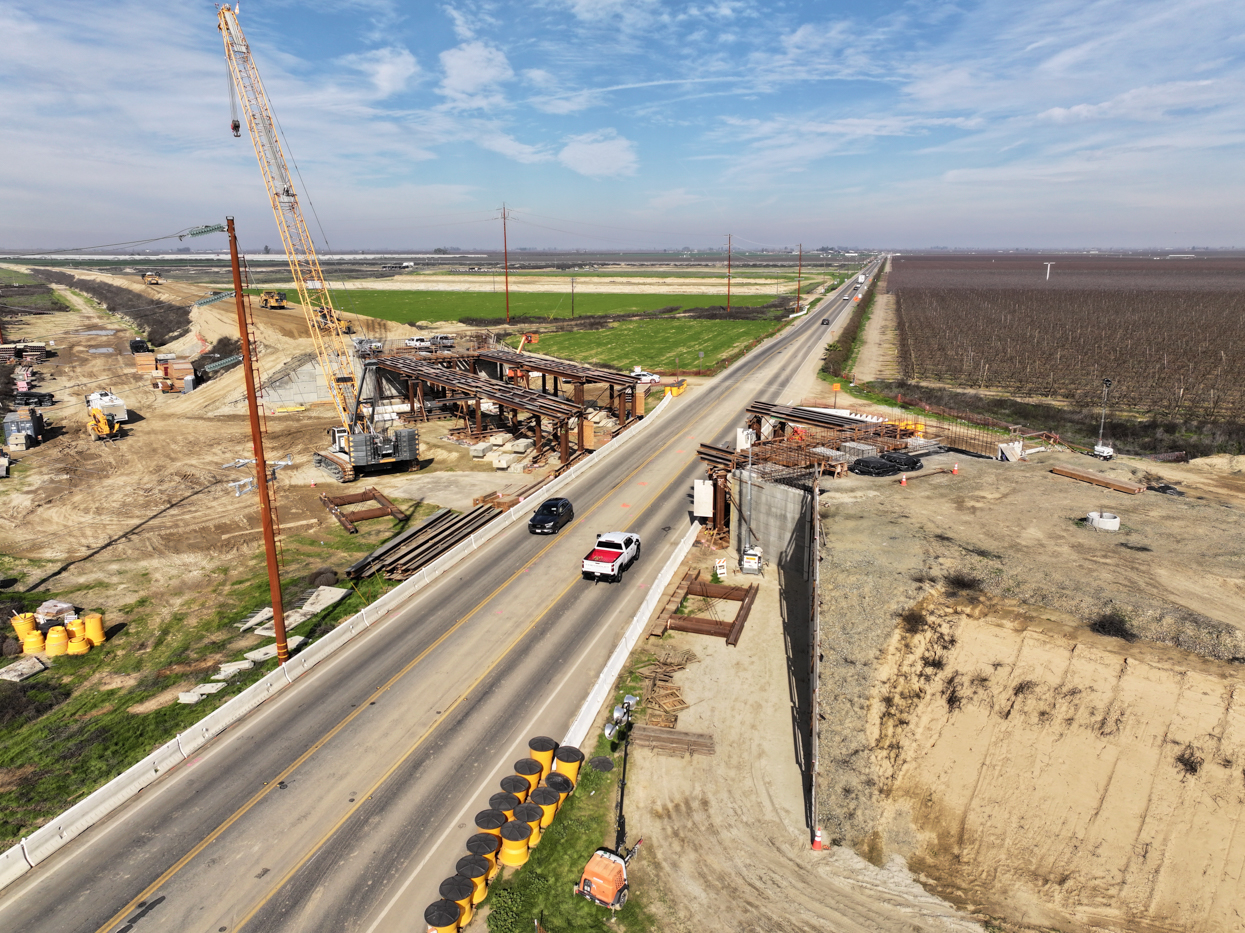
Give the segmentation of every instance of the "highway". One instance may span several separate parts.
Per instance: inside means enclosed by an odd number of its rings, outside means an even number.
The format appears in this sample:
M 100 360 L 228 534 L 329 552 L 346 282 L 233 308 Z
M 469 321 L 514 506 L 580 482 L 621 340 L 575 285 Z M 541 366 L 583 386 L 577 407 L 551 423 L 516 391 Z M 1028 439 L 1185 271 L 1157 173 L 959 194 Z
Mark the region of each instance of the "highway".
M 555 537 L 530 536 L 523 522 L 500 535 L 412 597 L 396 616 L 361 636 L 0 894 L 0 929 L 37 933 L 118 933 L 345 930 L 376 933 L 420 928 L 424 912 L 475 830 L 472 819 L 538 733 L 560 739 L 661 567 L 689 525 L 692 480 L 704 475 L 694 453 L 702 441 L 732 444 L 745 407 L 753 398 L 791 402 L 785 391 L 805 362 L 819 356 L 830 331 L 820 320 L 845 313 L 850 304 L 833 296 L 704 386 L 678 396 L 629 448 L 584 474 L 561 492 L 575 503 L 576 520 Z M 618 585 L 582 581 L 578 565 L 599 531 L 634 530 L 643 538 L 643 556 Z

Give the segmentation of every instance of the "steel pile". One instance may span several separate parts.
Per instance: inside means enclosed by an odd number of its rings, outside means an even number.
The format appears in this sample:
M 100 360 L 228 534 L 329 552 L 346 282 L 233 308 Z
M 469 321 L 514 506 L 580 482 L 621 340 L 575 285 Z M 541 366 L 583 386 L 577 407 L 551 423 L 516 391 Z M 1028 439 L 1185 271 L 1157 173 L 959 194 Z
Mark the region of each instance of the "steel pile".
M 360 579 L 381 572 L 389 580 L 402 580 L 411 576 L 473 534 L 502 513 L 489 505 L 481 505 L 465 513 L 457 514 L 448 509 L 441 509 L 419 525 L 396 536 L 351 566 L 346 572 L 348 579 Z

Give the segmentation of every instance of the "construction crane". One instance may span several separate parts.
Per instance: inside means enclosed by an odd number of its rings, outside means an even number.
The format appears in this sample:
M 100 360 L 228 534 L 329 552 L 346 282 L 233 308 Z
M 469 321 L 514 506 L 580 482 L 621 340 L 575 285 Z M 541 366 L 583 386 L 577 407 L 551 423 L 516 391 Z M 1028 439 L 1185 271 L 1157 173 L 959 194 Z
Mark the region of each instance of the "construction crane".
M 314 455 L 314 463 L 342 482 L 352 482 L 360 472 L 377 472 L 397 467 L 418 468 L 418 431 L 412 428 L 385 432 L 375 427 L 375 396 L 379 395 L 379 377 L 374 363 L 364 365 L 362 379 L 356 376 L 345 334 L 349 332 L 333 304 L 279 139 L 276 121 L 253 57 L 238 21 L 236 6 L 222 5 L 218 11 L 218 28 L 222 36 L 233 88 L 242 107 L 300 302 L 341 426 L 330 429 L 331 447 Z M 359 389 L 370 380 L 373 388 L 373 404 L 365 404 Z M 239 122 L 235 115 L 230 128 L 239 136 Z

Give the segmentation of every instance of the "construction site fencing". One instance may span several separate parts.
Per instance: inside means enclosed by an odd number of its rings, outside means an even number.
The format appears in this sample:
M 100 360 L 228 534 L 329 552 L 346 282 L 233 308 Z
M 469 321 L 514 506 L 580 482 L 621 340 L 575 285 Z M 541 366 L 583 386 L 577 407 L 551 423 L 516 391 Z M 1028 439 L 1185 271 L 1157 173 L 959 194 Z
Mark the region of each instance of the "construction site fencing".
M 271 697 L 280 692 L 368 628 L 392 617 L 397 606 L 472 552 L 529 514 L 541 500 L 623 448 L 671 403 L 668 395 L 638 424 L 542 488 L 541 495 L 528 498 L 356 614 L 341 622 L 335 629 L 250 686 L 195 724 L 0 855 L 0 890 L 9 885 L 139 793 L 158 778 Z M 650 599 L 667 584 L 661 583 L 650 590 Z M 565 744 L 578 744 L 567 737 Z
M 820 474 L 813 484 L 810 548 L 810 571 L 809 576 L 810 598 L 809 644 L 810 660 L 810 720 L 809 725 L 810 741 L 809 764 L 809 801 L 808 808 L 810 833 L 815 834 L 819 825 L 818 800 L 819 748 L 819 701 L 820 615 L 819 582 L 820 552 L 822 533 L 820 519 L 819 494 Z

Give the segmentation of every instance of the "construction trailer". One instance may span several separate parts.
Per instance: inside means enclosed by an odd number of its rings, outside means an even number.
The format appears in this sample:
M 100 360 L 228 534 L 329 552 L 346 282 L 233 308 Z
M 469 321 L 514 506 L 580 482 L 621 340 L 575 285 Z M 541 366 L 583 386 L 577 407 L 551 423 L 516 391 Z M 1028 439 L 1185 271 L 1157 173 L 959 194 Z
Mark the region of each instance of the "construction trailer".
M 4 444 L 12 450 L 26 450 L 38 445 L 44 439 L 45 423 L 41 413 L 32 408 L 27 408 L 8 413 L 4 416 L 3 423 Z

